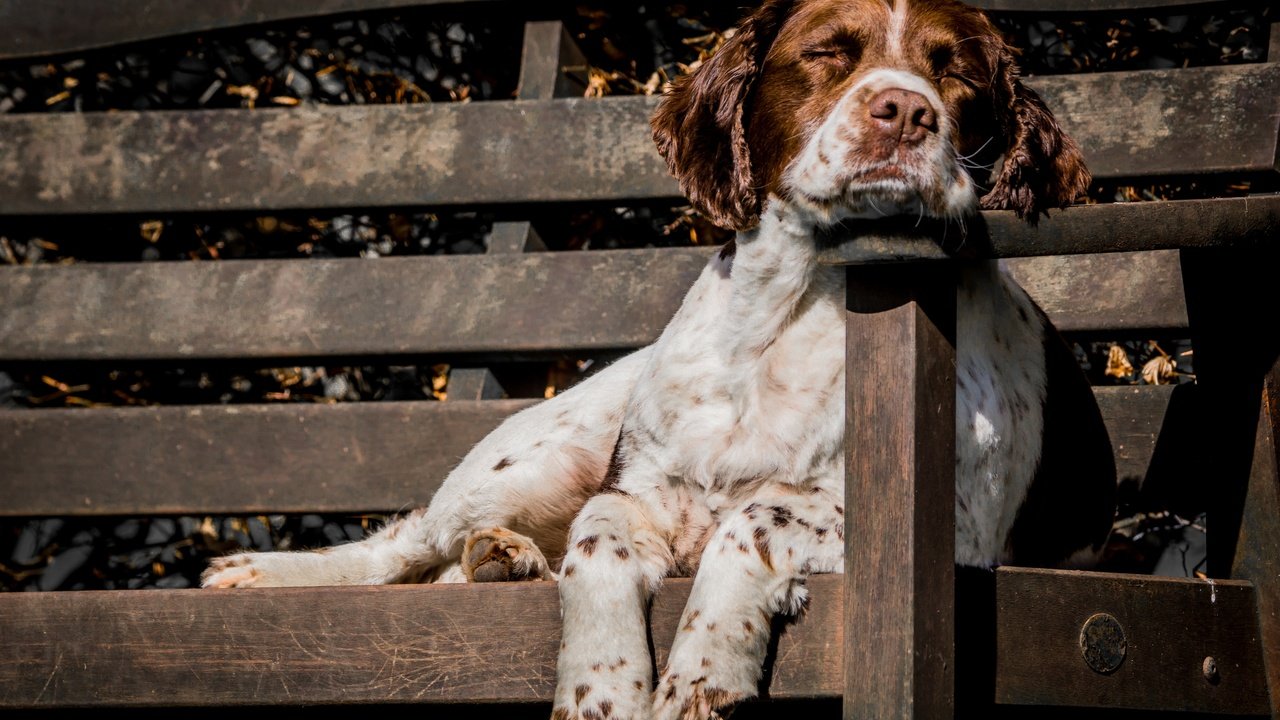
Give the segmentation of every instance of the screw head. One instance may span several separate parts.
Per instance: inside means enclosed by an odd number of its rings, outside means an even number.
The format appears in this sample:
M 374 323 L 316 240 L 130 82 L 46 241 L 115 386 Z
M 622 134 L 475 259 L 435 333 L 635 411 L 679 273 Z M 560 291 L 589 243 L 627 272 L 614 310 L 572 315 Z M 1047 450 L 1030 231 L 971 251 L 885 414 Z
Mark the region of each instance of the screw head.
M 1213 656 L 1206 656 L 1202 664 L 1202 672 L 1206 681 L 1213 685 L 1217 685 L 1220 680 L 1220 676 L 1216 660 Z
M 1082 656 L 1088 666 L 1097 673 L 1107 675 L 1115 672 L 1122 664 L 1127 653 L 1127 642 L 1123 628 L 1114 616 L 1104 613 L 1097 613 L 1086 620 L 1081 629 L 1079 639 Z

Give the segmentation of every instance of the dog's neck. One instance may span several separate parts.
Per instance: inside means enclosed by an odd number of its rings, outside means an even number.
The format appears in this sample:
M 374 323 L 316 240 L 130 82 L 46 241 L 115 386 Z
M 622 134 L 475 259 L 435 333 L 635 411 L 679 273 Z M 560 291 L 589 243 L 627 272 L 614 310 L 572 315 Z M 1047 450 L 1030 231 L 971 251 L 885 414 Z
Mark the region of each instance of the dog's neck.
M 811 291 L 816 279 L 822 275 L 817 259 L 817 227 L 811 216 L 780 199 L 774 197 L 768 202 L 757 227 L 737 233 L 731 273 L 732 296 L 726 328 L 735 357 L 759 356 L 776 340 L 798 313 L 814 301 Z

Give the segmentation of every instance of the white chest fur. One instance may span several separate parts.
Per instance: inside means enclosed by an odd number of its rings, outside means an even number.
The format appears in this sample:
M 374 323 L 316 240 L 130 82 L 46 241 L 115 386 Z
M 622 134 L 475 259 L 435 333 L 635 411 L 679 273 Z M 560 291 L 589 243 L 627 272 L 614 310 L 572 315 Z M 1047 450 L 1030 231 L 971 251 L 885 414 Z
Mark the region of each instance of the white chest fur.
M 713 259 L 656 345 L 638 381 L 626 418 L 627 431 L 638 434 L 646 457 L 670 483 L 697 497 L 711 514 L 768 481 L 838 490 L 843 481 L 844 389 L 844 275 L 841 269 L 818 266 L 811 226 L 782 211 L 768 212 L 759 229 L 739 236 L 735 258 Z M 976 264 L 963 270 L 957 310 L 957 562 L 987 566 L 1004 561 L 1006 539 L 1039 461 L 1045 381 L 1043 331 L 1031 300 L 993 264 Z

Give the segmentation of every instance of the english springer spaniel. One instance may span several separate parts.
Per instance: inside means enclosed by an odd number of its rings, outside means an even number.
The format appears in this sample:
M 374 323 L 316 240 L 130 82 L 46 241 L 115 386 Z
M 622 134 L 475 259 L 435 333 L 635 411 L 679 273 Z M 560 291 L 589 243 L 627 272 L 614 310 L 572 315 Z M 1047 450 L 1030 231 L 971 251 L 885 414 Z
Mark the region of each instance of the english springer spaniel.
M 698 71 L 675 82 L 652 119 L 656 144 L 693 204 L 712 221 L 737 231 L 736 241 L 712 259 L 659 339 L 557 397 L 510 418 L 462 459 L 428 507 L 409 514 L 362 542 L 316 552 L 241 554 L 215 560 L 203 579 L 207 587 L 558 579 L 564 620 L 554 719 L 705 718 L 756 693 L 774 615 L 800 609 L 807 575 L 842 571 L 844 478 L 845 272 L 816 262 L 820 231 L 845 219 L 922 215 L 962 222 L 979 208 L 1010 209 L 1028 220 L 1072 202 L 1091 180 L 1075 143 L 1065 136 L 1040 98 L 1020 82 L 1012 51 L 985 15 L 954 0 L 766 0 Z M 1028 296 L 992 263 L 963 264 L 957 314 L 956 562 L 971 566 L 1085 564 L 1102 549 L 1114 516 L 1115 468 L 1106 431 L 1075 358 Z M 647 600 L 666 576 L 696 577 L 670 657 L 656 690 L 645 622 Z

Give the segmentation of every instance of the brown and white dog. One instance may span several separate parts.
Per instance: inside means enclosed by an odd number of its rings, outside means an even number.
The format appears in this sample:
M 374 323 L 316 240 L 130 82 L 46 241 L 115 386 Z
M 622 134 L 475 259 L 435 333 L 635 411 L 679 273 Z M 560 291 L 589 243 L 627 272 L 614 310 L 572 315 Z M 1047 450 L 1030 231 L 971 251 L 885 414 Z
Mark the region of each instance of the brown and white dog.
M 984 14 L 952 0 L 768 0 L 744 21 L 723 48 L 694 74 L 677 81 L 652 120 L 657 146 L 694 205 L 714 221 L 739 231 L 733 246 L 712 259 L 659 339 L 568 392 L 511 418 L 467 455 L 430 504 L 361 542 L 320 552 L 243 554 L 217 560 L 203 578 L 209 587 L 559 579 L 564 621 L 554 714 L 556 718 L 704 718 L 757 693 L 773 615 L 800 609 L 807 575 L 843 569 L 844 273 L 816 262 L 820 230 L 842 220 L 905 214 L 963 221 L 980 207 L 1013 210 L 1026 219 L 1071 202 L 1090 182 L 1079 152 L 1034 92 L 1019 83 L 1012 53 Z M 956 562 L 967 565 L 1082 563 L 1100 551 L 1114 516 L 1114 462 L 1098 410 L 1072 355 L 1031 300 L 992 263 L 964 265 L 957 314 Z M 646 601 L 665 577 L 679 573 L 697 577 L 670 658 L 656 689 L 645 624 Z

